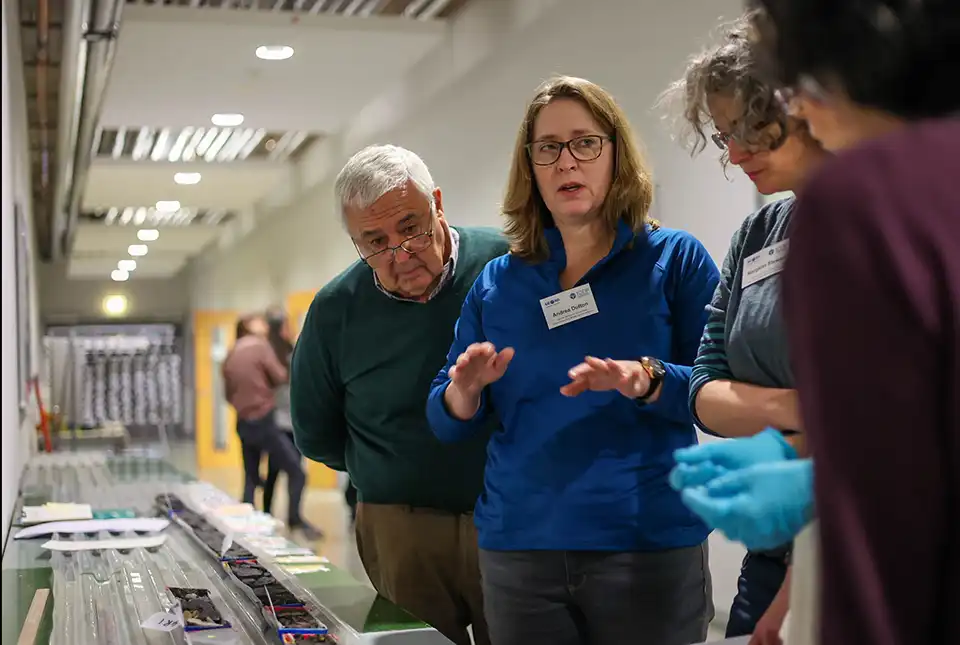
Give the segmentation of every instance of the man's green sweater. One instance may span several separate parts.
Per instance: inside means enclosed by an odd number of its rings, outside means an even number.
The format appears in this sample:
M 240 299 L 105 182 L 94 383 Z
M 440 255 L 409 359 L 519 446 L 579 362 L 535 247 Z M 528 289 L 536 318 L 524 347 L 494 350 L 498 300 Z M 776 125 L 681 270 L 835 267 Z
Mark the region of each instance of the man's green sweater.
M 499 425 L 494 416 L 489 430 L 468 441 L 449 446 L 436 439 L 426 420 L 425 407 L 432 380 L 445 364 L 464 298 L 488 261 L 508 251 L 505 239 L 493 229 L 459 228 L 459 251 L 453 278 L 436 296 L 423 304 L 392 299 L 377 288 L 371 268 L 358 261 L 319 291 L 309 309 L 291 363 L 291 406 L 296 444 L 305 456 L 336 470 L 347 471 L 358 490 L 360 502 L 398 504 L 460 512 L 471 512 L 482 489 L 488 434 Z

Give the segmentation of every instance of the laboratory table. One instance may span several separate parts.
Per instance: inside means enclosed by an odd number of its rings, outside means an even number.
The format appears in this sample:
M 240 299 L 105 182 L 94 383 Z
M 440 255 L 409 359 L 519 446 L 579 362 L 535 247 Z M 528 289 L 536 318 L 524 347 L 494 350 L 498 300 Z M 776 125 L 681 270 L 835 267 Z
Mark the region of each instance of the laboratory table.
M 4 606 L 0 643 L 17 643 L 37 590 L 50 589 L 52 595 L 39 618 L 36 644 L 74 643 L 70 638 L 51 638 L 54 631 L 54 608 L 57 598 L 54 563 L 60 555 L 40 548 L 45 539 L 15 540 L 11 537 L 18 529 L 17 520 L 20 506 L 41 504 L 47 501 L 79 501 L 68 496 L 77 490 L 102 490 L 102 497 L 131 509 L 139 504 L 138 515 L 152 506 L 153 496 L 146 492 L 190 481 L 191 477 L 178 471 L 160 458 L 120 458 L 107 460 L 111 487 L 108 495 L 104 482 L 82 481 L 86 475 L 62 482 L 50 467 L 38 475 L 35 469 L 26 475 L 2 562 L 2 587 Z M 339 643 L 359 643 L 439 645 L 450 643 L 437 632 L 335 566 L 327 564 L 318 570 L 290 575 L 320 613 Z M 233 592 L 221 585 L 234 583 L 217 579 L 217 562 L 205 552 L 175 523 L 164 532 L 172 555 L 164 555 L 172 567 L 181 567 L 183 580 L 207 582 L 223 598 Z M 122 597 L 132 592 L 118 583 L 113 602 L 122 606 L 131 604 Z M 250 607 L 239 606 L 247 600 L 235 596 L 231 601 L 234 613 L 254 614 Z M 246 642 L 271 644 L 281 642 L 273 635 L 261 636 L 254 634 Z M 147 562 L 152 556 L 144 554 L 140 559 Z M 131 557 L 114 554 L 110 557 Z

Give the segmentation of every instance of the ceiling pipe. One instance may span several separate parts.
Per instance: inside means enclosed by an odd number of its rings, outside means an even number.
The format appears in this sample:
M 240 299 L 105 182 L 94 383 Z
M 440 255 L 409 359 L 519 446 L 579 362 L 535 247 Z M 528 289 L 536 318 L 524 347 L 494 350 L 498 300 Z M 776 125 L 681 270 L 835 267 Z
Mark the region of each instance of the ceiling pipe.
M 44 242 L 49 248 L 49 256 L 59 258 L 61 249 L 59 243 L 65 223 L 68 196 L 73 170 L 74 154 L 77 138 L 77 126 L 84 83 L 84 72 L 86 61 L 86 47 L 81 47 L 83 26 L 89 9 L 89 0 L 79 0 L 65 4 L 61 36 L 60 80 L 57 155 L 55 191 L 51 204 L 52 208 L 45 213 L 48 223 L 49 235 Z
M 84 60 L 76 86 L 75 103 L 79 108 L 73 157 L 72 172 L 64 177 L 68 183 L 64 209 L 55 214 L 61 225 L 56 231 L 55 249 L 62 256 L 69 256 L 76 231 L 76 225 L 93 153 L 93 146 L 107 84 L 115 55 L 117 39 L 124 0 L 90 0 L 81 28 L 80 48 Z
M 41 207 L 45 213 L 50 202 L 50 151 L 48 93 L 48 74 L 50 61 L 49 52 L 49 27 L 50 21 L 48 0 L 39 0 L 37 22 L 36 82 L 37 88 L 37 109 L 40 132 L 40 144 L 41 166 L 40 171 Z
M 422 9 L 416 17 L 421 20 L 426 20 L 435 18 L 438 14 L 450 4 L 450 0 L 434 0 L 428 6 Z

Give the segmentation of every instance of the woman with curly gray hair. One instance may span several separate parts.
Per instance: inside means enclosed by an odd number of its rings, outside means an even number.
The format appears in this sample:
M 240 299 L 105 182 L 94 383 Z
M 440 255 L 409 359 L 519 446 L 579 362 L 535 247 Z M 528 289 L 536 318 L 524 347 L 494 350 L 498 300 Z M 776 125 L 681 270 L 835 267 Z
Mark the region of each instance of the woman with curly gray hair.
M 699 428 L 718 437 L 751 437 L 769 427 L 797 433 L 798 443 L 802 430 L 780 309 L 780 272 L 786 257 L 793 196 L 767 204 L 748 217 L 734 235 L 722 268 L 721 281 L 709 307 L 709 316 L 690 381 L 690 405 Z M 754 183 L 761 194 L 801 191 L 804 180 L 827 154 L 809 134 L 805 123 L 787 114 L 772 88 L 761 79 L 749 42 L 749 15 L 723 27 L 722 43 L 691 58 L 683 77 L 671 86 L 662 98 L 676 107 L 692 154 L 702 153 L 709 139 L 722 151 L 721 164 L 738 166 Z M 770 551 L 749 552 L 744 560 L 727 627 L 727 637 L 755 634 L 751 645 L 779 643 L 777 635 L 787 609 L 789 544 Z

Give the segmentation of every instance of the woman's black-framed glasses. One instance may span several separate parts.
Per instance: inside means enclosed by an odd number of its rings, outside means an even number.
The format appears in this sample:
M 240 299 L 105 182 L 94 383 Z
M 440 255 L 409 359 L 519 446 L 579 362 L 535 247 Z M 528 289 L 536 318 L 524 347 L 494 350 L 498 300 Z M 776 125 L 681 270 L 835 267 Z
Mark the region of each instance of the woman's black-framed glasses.
M 558 161 L 564 149 L 568 149 L 573 157 L 579 161 L 593 161 L 602 154 L 604 140 L 611 141 L 611 138 L 600 135 L 584 135 L 564 142 L 554 141 L 535 141 L 526 146 L 532 162 L 539 166 L 550 166 Z
M 396 251 L 401 249 L 409 254 L 414 255 L 424 251 L 430 247 L 435 230 L 433 223 L 431 223 L 431 228 L 424 232 L 418 233 L 403 240 L 399 245 L 386 247 L 369 253 L 365 255 L 355 240 L 354 245 L 362 261 L 372 268 L 383 266 L 394 259 Z

